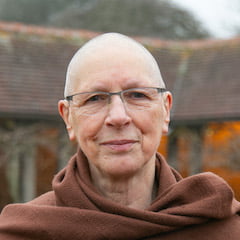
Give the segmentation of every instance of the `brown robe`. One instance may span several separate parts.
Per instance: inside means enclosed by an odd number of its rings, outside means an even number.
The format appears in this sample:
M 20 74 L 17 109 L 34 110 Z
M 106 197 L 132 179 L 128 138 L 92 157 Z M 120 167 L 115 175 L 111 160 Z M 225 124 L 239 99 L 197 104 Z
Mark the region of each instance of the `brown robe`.
M 156 178 L 159 184 L 157 197 L 146 210 L 138 210 L 119 205 L 105 198 L 98 193 L 91 182 L 87 160 L 81 151 L 78 151 L 65 168 L 56 175 L 53 181 L 53 190 L 25 204 L 14 204 L 6 206 L 0 217 L 0 240 L 48 240 L 109 239 L 121 240 L 132 239 L 197 240 L 240 240 L 240 203 L 235 200 L 232 191 L 223 179 L 211 173 L 203 173 L 183 179 L 177 172 L 169 167 L 163 157 L 157 154 L 156 163 Z

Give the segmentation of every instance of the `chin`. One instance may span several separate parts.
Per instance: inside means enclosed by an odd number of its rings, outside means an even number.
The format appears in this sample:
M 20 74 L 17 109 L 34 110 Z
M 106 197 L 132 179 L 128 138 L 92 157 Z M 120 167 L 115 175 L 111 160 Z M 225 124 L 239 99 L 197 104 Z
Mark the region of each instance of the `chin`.
M 114 177 L 112 178 L 132 177 L 137 174 L 137 172 L 143 167 L 139 164 L 138 164 L 135 162 L 131 164 L 131 163 L 127 161 L 125 162 L 122 161 L 117 164 L 112 164 L 110 165 L 111 167 L 108 166 L 104 171 L 107 175 Z

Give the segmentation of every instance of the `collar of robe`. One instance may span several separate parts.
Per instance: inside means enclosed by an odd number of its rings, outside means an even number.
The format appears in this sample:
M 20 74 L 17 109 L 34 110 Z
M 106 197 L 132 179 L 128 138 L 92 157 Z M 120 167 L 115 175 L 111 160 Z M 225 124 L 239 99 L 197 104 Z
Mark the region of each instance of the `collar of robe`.
M 17 234 L 24 238 L 9 238 L 5 237 L 6 240 L 15 239 L 98 239 L 158 239 L 158 236 L 166 236 L 162 239 L 182 239 L 174 237 L 172 238 L 167 238 L 168 234 L 185 229 L 193 228 L 197 226 L 207 225 L 213 221 L 216 222 L 231 218 L 237 214 L 240 210 L 240 203 L 235 200 L 231 189 L 223 179 L 211 173 L 203 173 L 188 177 L 184 179 L 174 170 L 169 166 L 161 155 L 157 153 L 156 160 L 156 178 L 158 182 L 158 193 L 156 198 L 147 210 L 141 210 L 125 207 L 105 198 L 98 193 L 92 184 L 87 159 L 80 149 L 70 160 L 67 166 L 56 175 L 53 180 L 53 192 L 50 193 L 51 199 L 49 202 L 53 202 L 52 198 L 54 198 L 54 204 L 47 204 L 47 201 L 39 204 L 39 201 L 22 204 L 9 205 L 3 212 L 0 227 L 0 237 L 2 228 L 6 233 Z M 240 227 L 240 223 L 238 218 L 238 227 Z

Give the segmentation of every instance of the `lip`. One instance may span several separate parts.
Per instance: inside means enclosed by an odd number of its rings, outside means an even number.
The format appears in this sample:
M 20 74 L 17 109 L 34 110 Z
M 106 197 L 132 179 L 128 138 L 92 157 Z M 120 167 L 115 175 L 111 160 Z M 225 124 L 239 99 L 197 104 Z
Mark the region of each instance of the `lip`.
M 102 142 L 103 143 L 99 144 L 107 147 L 114 151 L 119 152 L 126 152 L 132 149 L 133 145 L 139 141 L 126 139 L 122 139 L 120 140 L 113 140 Z

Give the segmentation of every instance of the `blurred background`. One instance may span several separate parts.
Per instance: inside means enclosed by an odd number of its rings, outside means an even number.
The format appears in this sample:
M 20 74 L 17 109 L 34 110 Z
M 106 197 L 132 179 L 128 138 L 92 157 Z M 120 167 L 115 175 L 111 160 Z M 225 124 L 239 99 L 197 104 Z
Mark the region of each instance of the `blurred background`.
M 65 128 L 57 112 L 57 101 L 62 98 L 67 65 L 75 51 L 91 38 L 103 32 L 119 32 L 134 37 L 150 50 L 158 62 L 168 89 L 173 93 L 174 101 L 172 112 L 172 120 L 169 135 L 164 137 L 158 150 L 168 159 L 170 164 L 179 170 L 184 177 L 203 171 L 212 171 L 223 177 L 232 187 L 236 196 L 240 200 L 240 93 L 240 2 L 236 0 L 167 0 L 22 0 L 0 0 L 0 190 L 0 209 L 9 202 L 25 202 L 51 189 L 51 179 L 58 170 L 64 167 L 70 157 L 76 150 L 76 146 L 69 143 Z

